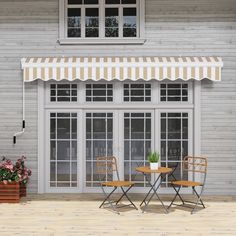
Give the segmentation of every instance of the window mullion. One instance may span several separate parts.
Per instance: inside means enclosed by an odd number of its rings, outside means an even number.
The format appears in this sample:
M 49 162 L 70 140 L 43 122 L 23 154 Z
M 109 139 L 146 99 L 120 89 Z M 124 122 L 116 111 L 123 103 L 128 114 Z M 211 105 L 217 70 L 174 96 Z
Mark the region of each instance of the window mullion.
M 99 5 L 99 37 L 101 38 L 105 38 L 105 0 L 99 0 L 102 2 Z
M 119 6 L 119 38 L 123 38 L 123 7 L 121 6 Z
M 81 7 L 81 38 L 85 38 L 85 7 L 83 4 Z

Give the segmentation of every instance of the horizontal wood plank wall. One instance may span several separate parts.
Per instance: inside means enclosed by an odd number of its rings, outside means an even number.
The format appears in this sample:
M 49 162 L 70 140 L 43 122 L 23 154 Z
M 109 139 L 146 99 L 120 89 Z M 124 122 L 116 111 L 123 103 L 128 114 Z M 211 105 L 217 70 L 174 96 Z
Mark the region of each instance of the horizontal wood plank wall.
M 202 82 L 202 133 L 202 153 L 209 157 L 209 173 L 207 183 L 206 194 L 236 194 L 236 56 L 236 5 L 234 0 L 146 0 L 146 37 L 147 41 L 144 45 L 120 46 L 75 46 L 61 46 L 57 43 L 58 35 L 58 0 L 0 0 L 0 154 L 12 158 L 25 154 L 28 158 L 28 164 L 33 170 L 30 186 L 30 192 L 37 192 L 37 86 L 36 82 L 26 85 L 26 131 L 24 135 L 17 139 L 17 145 L 13 146 L 12 141 L 12 134 L 21 129 L 22 107 L 22 73 L 20 69 L 20 57 L 58 56 L 112 56 L 116 55 L 125 56 L 129 55 L 138 56 L 146 55 L 155 56 L 222 56 L 224 63 L 224 68 L 221 83 L 214 83 L 206 81 Z

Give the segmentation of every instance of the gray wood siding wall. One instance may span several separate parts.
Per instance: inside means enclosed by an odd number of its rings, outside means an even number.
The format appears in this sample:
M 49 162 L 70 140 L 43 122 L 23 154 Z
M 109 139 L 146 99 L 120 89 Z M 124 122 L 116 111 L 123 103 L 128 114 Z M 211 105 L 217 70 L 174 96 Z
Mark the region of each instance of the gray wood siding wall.
M 209 156 L 209 170 L 206 193 L 211 194 L 236 194 L 236 0 L 146 0 L 146 44 L 139 46 L 135 45 L 127 46 L 61 46 L 57 43 L 58 33 L 58 0 L 0 0 L 0 154 L 14 159 L 21 154 L 26 154 L 29 166 L 34 170 L 30 185 L 30 190 L 37 193 L 37 82 L 27 84 L 26 89 L 27 94 L 26 99 L 26 114 L 27 126 L 25 134 L 17 140 L 17 145 L 13 146 L 12 141 L 12 134 L 21 129 L 22 108 L 22 73 L 20 69 L 20 58 L 25 57 L 49 56 L 112 55 L 145 55 L 172 56 L 176 55 L 199 56 L 222 56 L 224 63 L 224 69 L 222 75 L 222 82 L 214 83 L 207 81 L 202 81 L 201 110 L 201 120 L 202 124 L 201 133 L 202 154 Z

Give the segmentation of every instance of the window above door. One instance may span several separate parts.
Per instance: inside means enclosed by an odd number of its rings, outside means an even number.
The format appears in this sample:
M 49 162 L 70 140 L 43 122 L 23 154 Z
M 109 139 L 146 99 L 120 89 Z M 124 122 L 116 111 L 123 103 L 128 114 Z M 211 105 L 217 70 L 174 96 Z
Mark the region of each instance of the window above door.
M 60 24 L 60 33 L 59 40 L 60 44 L 140 44 L 144 43 L 145 11 L 145 0 L 60 0 L 60 18 L 59 16 Z

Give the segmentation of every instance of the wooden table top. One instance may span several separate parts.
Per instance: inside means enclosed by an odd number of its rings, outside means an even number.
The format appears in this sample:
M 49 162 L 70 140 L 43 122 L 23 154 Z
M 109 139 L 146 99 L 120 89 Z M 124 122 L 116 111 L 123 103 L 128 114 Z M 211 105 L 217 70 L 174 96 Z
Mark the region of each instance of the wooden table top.
M 172 168 L 164 167 L 160 167 L 156 170 L 151 170 L 149 166 L 140 166 L 142 167 L 137 167 L 136 170 L 138 172 L 147 173 L 151 173 L 149 174 L 154 173 L 166 173 L 166 174 L 171 172 L 172 170 Z

